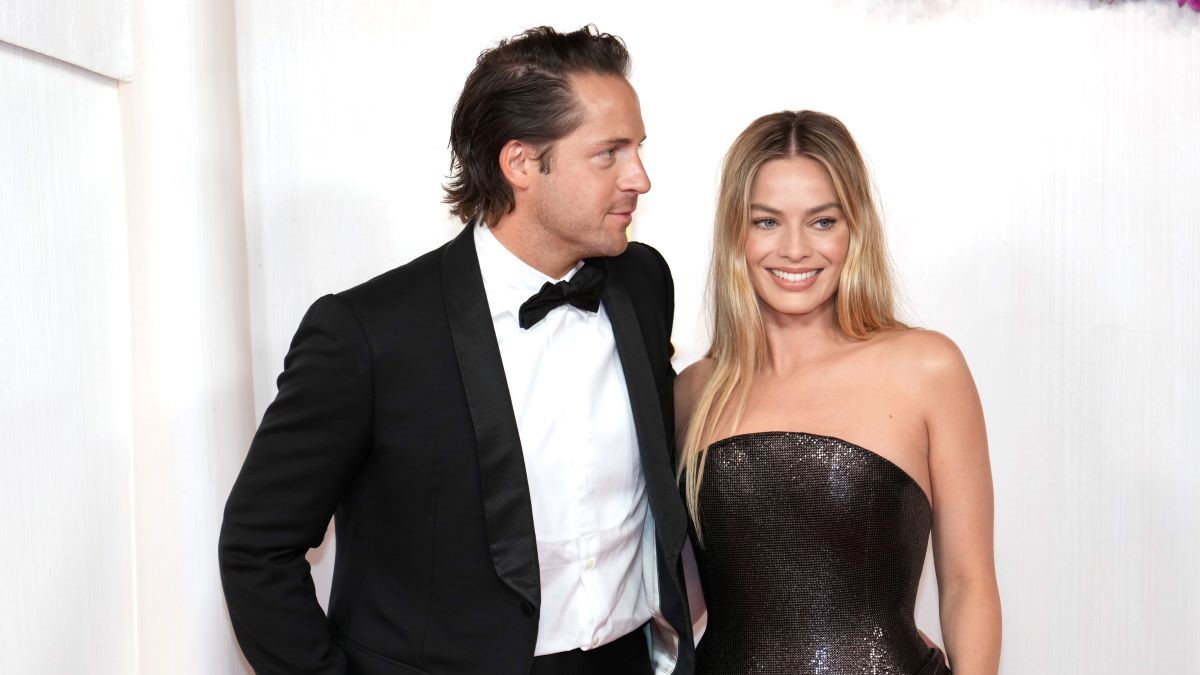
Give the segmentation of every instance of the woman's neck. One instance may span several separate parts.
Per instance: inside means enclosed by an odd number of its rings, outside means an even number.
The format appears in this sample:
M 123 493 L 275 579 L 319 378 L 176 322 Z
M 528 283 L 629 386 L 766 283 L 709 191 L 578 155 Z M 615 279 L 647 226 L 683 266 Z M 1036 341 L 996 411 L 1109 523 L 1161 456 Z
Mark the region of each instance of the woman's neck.
M 851 341 L 841 330 L 837 321 L 835 304 L 832 300 L 821 308 L 804 315 L 783 315 L 775 313 L 764 313 L 764 332 L 768 355 L 763 367 L 766 374 L 777 375 L 802 370 L 844 348 Z

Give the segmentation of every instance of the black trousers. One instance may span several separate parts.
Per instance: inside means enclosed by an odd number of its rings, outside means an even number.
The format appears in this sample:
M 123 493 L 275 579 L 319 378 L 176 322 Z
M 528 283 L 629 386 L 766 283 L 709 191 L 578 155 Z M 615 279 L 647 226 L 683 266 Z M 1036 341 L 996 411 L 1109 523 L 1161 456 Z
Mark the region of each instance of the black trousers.
M 645 631 L 638 629 L 614 641 L 589 651 L 577 649 L 569 651 L 535 657 L 530 675 L 652 675 L 649 651 Z

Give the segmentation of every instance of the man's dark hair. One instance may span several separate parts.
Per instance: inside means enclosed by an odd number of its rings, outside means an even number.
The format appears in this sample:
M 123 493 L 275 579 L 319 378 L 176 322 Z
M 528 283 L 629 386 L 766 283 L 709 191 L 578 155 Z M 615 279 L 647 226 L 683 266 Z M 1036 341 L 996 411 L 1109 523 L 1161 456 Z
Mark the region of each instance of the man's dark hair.
M 479 215 L 490 225 L 515 208 L 514 194 L 499 167 L 499 152 L 509 140 L 518 140 L 539 147 L 540 172 L 549 174 L 552 145 L 583 123 L 582 107 L 569 82 L 569 76 L 583 73 L 628 77 L 629 56 L 622 40 L 591 25 L 569 33 L 560 33 L 547 26 L 532 28 L 481 53 L 461 92 L 452 118 L 450 141 L 452 164 L 444 201 L 451 205 L 451 212 L 466 222 Z

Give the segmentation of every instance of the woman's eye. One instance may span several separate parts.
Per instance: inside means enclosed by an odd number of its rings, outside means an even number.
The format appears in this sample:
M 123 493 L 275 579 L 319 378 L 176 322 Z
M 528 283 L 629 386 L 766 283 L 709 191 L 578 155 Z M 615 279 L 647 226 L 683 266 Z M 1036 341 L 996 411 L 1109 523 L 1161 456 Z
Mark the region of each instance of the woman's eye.
M 814 225 L 817 229 L 824 230 L 832 229 L 836 224 L 836 219 L 832 218 L 823 218 L 816 221 Z
M 771 229 L 777 226 L 778 224 L 776 220 L 772 218 L 760 218 L 752 220 L 752 224 L 756 227 L 763 229 Z

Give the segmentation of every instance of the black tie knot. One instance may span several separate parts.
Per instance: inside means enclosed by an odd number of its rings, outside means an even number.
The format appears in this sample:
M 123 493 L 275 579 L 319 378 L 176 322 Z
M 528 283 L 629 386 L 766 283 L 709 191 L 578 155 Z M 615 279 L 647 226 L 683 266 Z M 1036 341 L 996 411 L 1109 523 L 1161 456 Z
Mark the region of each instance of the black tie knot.
M 522 304 L 519 311 L 519 322 L 522 329 L 527 329 L 538 323 L 553 309 L 564 304 L 569 304 L 585 311 L 596 312 L 600 304 L 600 294 L 606 275 L 604 266 L 598 261 L 589 258 L 570 280 L 554 283 L 546 282 L 539 291 Z

